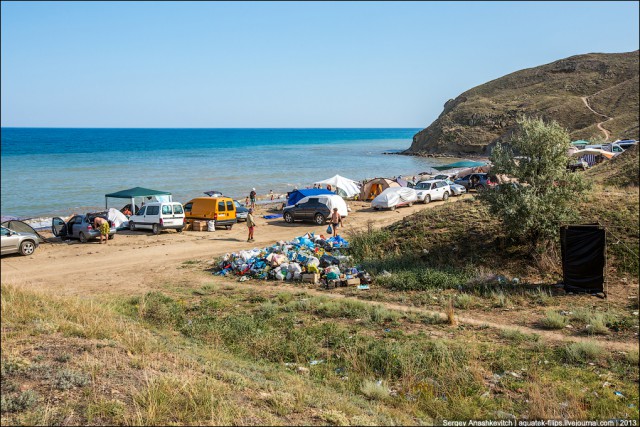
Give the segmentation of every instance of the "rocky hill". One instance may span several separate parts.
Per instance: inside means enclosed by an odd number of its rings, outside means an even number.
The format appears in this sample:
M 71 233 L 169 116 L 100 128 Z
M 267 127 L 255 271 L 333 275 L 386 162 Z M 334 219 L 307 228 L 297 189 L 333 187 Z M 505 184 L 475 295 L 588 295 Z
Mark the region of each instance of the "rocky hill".
M 573 139 L 608 138 L 609 141 L 628 138 L 639 139 L 639 51 L 625 53 L 607 54 L 589 54 L 574 56 L 537 67 L 518 71 L 473 88 L 446 102 L 442 113 L 430 126 L 415 135 L 411 146 L 404 154 L 425 155 L 488 155 L 496 142 L 508 140 L 518 115 L 534 116 L 555 120 L 568 129 Z

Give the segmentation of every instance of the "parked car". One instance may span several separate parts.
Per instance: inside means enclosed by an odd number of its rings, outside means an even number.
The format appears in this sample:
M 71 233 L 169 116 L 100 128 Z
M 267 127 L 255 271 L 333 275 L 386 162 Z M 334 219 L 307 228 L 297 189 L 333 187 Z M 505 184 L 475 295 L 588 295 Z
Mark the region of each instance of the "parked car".
M 191 223 L 194 220 L 215 220 L 216 227 L 224 226 L 229 230 L 237 222 L 236 209 L 233 199 L 224 196 L 220 197 L 200 197 L 193 199 L 184 205 L 186 220 Z
M 434 179 L 420 182 L 413 188 L 416 190 L 418 200 L 426 204 L 433 200 L 447 200 L 451 192 L 449 185 L 447 182 L 441 179 Z
M 467 190 L 464 186 L 457 184 L 456 184 L 450 179 L 444 179 L 444 180 L 449 186 L 451 191 L 451 195 L 458 196 L 467 192 Z
M 234 203 L 236 208 L 236 213 L 237 221 L 239 222 L 248 220 L 247 219 L 248 213 L 248 209 L 238 201 L 234 199 Z
M 388 187 L 372 200 L 371 205 L 374 210 L 377 210 L 387 208 L 394 210 L 398 207 L 405 206 L 412 206 L 418 199 L 416 189 L 405 187 Z
M 307 197 L 308 200 L 304 201 L 302 200 L 295 204 L 284 208 L 283 215 L 284 222 L 291 223 L 297 220 L 308 221 L 312 221 L 319 225 L 324 224 L 331 215 L 331 212 L 328 206 L 320 201 L 318 197 Z
M 32 233 L 18 232 L 5 227 L 0 227 L 0 231 L 1 253 L 2 255 L 14 253 L 18 253 L 24 256 L 32 255 L 38 246 L 40 240 L 38 236 Z
M 158 235 L 162 229 L 174 229 L 178 232 L 183 232 L 185 216 L 184 209 L 181 203 L 177 202 L 151 202 L 140 208 L 137 214 L 129 217 L 129 229 L 133 231 L 143 229 L 151 230 L 153 234 Z
M 624 150 L 626 150 L 629 148 L 633 147 L 633 146 L 638 144 L 638 141 L 634 140 L 619 140 L 621 141 L 616 141 L 615 144 L 616 144 Z
M 494 186 L 496 183 L 492 181 L 489 177 L 487 173 L 473 173 L 457 179 L 453 183 L 464 186 L 469 192 L 472 188 L 478 191 L 482 191 Z
M 52 218 L 52 231 L 54 236 L 69 239 L 79 239 L 83 244 L 92 239 L 100 238 L 100 230 L 93 227 L 94 220 L 98 215 L 108 221 L 108 217 L 106 212 L 97 212 L 78 215 L 75 215 L 66 222 L 62 219 L 58 217 Z M 109 239 L 115 238 L 116 230 L 115 223 L 109 220 L 110 228 Z

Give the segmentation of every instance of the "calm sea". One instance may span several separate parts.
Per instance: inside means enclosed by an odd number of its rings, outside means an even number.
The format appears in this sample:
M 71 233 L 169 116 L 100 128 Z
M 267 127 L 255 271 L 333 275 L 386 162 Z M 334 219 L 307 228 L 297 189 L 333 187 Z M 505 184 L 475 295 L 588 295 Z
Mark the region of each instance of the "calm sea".
M 64 215 L 89 209 L 104 208 L 105 194 L 137 186 L 172 192 L 174 200 L 184 203 L 193 197 L 204 196 L 203 191 L 216 190 L 242 200 L 254 186 L 258 194 L 283 193 L 297 187 L 302 188 L 337 174 L 356 180 L 375 177 L 415 174 L 428 166 L 446 163 L 452 159 L 429 159 L 396 155 L 384 155 L 383 152 L 398 152 L 409 148 L 413 135 L 421 129 L 72 129 L 50 128 L 1 128 L 1 208 L 3 216 L 34 217 Z M 109 198 L 109 206 L 119 208 L 125 203 Z

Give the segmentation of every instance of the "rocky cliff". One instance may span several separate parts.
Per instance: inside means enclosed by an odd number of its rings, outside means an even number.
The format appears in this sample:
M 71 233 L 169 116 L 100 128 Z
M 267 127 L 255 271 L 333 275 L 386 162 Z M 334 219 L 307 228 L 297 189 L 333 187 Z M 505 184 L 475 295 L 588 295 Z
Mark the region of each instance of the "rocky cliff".
M 518 71 L 473 88 L 446 102 L 442 113 L 430 126 L 415 135 L 411 146 L 404 154 L 425 155 L 454 155 L 459 156 L 488 155 L 496 142 L 508 140 L 519 115 L 555 120 L 568 129 L 573 140 L 608 136 L 608 140 L 639 138 L 639 51 L 618 54 L 588 54 L 575 56 L 537 67 Z

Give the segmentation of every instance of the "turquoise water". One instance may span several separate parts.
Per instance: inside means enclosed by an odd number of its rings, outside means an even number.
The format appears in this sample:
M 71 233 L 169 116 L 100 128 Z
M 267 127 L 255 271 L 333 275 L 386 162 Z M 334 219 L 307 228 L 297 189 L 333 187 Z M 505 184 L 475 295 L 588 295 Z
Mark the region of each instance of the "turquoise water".
M 2 214 L 23 217 L 62 215 L 87 209 L 104 208 L 104 194 L 138 186 L 171 192 L 175 201 L 185 202 L 194 197 L 203 196 L 203 191 L 216 190 L 242 200 L 254 186 L 259 195 L 288 192 L 295 187 L 302 188 L 337 174 L 356 180 L 375 177 L 415 174 L 428 166 L 448 163 L 452 159 L 430 159 L 396 155 L 384 155 L 383 152 L 398 152 L 408 148 L 417 129 L 83 129 L 1 128 L 2 159 L 1 192 Z M 125 203 L 111 198 L 108 206 L 119 208 Z

